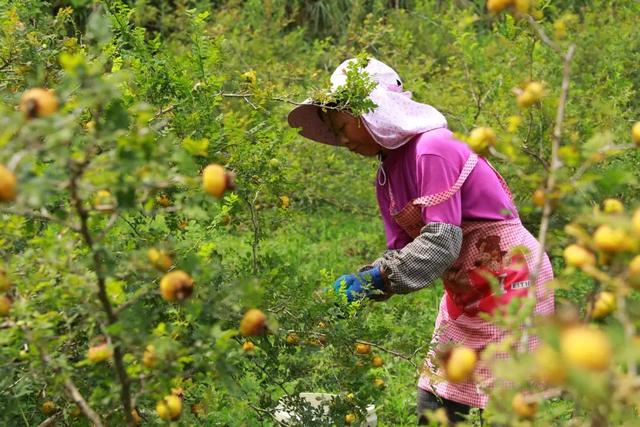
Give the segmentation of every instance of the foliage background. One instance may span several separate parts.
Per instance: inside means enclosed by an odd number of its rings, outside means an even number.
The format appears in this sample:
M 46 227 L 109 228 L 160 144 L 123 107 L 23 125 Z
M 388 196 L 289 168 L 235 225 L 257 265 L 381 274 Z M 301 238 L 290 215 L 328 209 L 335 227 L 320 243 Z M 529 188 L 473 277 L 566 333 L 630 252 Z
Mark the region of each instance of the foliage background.
M 321 291 L 336 277 L 371 261 L 384 250 L 384 238 L 373 191 L 376 162 L 302 139 L 286 125 L 286 112 L 313 90 L 327 86 L 329 73 L 345 59 L 364 51 L 395 67 L 416 99 L 433 105 L 447 116 L 451 130 L 465 135 L 475 126 L 491 126 L 499 135 L 501 155 L 491 159 L 512 186 L 524 222 L 535 235 L 542 214 L 531 202 L 531 193 L 542 185 L 562 74 L 560 60 L 537 38 L 530 26 L 508 14 L 491 17 L 482 1 L 306 1 L 0 0 L 0 163 L 15 163 L 21 190 L 15 207 L 0 206 L 0 259 L 13 279 L 18 299 L 0 332 L 0 424 L 36 425 L 47 418 L 40 409 L 42 401 L 53 400 L 60 410 L 60 423 L 85 426 L 86 421 L 71 415 L 73 406 L 64 394 L 63 379 L 72 378 L 95 410 L 115 426 L 125 422 L 118 406 L 120 388 L 110 364 L 90 365 L 84 359 L 87 346 L 99 333 L 119 337 L 138 410 L 149 425 L 161 423 L 154 413 L 155 402 L 177 385 L 185 388 L 185 413 L 177 425 L 256 425 L 271 422 L 268 413 L 283 395 L 302 391 L 355 392 L 358 411 L 373 401 L 381 425 L 414 425 L 416 368 L 425 355 L 442 290 L 440 286 L 350 312 L 329 302 Z M 540 1 L 541 26 L 561 44 L 577 43 L 561 156 L 566 167 L 559 178 L 564 199 L 552 216 L 549 246 L 555 267 L 562 270 L 561 249 L 568 241 L 562 226 L 608 197 L 618 197 L 631 207 L 637 203 L 639 156 L 633 151 L 598 160 L 578 181 L 574 173 L 605 144 L 628 141 L 629 127 L 640 115 L 640 36 L 637 30 L 638 1 Z M 182 305 L 167 304 L 157 294 L 158 274 L 147 265 L 146 250 L 155 245 L 173 250 L 178 267 L 190 272 L 196 283 L 196 297 Z M 33 86 L 55 87 L 62 102 L 62 113 L 37 123 L 26 123 L 16 109 L 22 91 Z M 275 334 L 256 340 L 256 352 L 245 355 L 233 333 L 244 309 L 257 305 L 269 314 Z M 209 162 L 221 162 L 238 174 L 238 190 L 217 203 L 201 192 L 198 173 Z M 73 176 L 70 159 L 90 161 L 79 182 L 79 199 L 88 211 L 90 232 L 103 238 L 91 251 L 68 225 L 78 222 L 68 185 Z M 549 91 L 548 101 L 523 113 L 518 129 L 509 129 L 509 117 L 521 113 L 514 101 L 513 88 L 530 79 L 545 81 Z M 358 367 L 352 349 L 354 338 L 377 343 L 386 362 L 383 368 Z M 102 270 L 113 306 L 123 306 L 117 323 L 109 325 L 95 297 L 96 270 Z M 582 413 L 568 400 L 550 400 L 547 421 L 558 425 Z M 557 296 L 579 302 L 594 284 L 578 273 Z M 326 332 L 328 346 L 288 346 L 283 340 L 288 330 L 296 330 L 304 340 Z M 90 202 L 98 189 L 109 189 L 117 206 L 115 215 L 96 210 Z M 162 362 L 151 371 L 140 364 L 141 353 L 150 342 L 158 348 Z M 338 424 L 354 405 L 343 401 L 336 409 Z M 172 204 L 166 209 L 154 202 L 158 194 L 168 194 Z M 204 404 L 204 415 L 188 414 L 188 404 Z M 54 221 L 15 213 L 41 212 L 42 206 Z M 383 390 L 372 385 L 374 376 L 386 379 Z M 99 269 L 91 260 L 95 252 L 101 259 Z M 43 351 L 54 359 L 45 364 Z

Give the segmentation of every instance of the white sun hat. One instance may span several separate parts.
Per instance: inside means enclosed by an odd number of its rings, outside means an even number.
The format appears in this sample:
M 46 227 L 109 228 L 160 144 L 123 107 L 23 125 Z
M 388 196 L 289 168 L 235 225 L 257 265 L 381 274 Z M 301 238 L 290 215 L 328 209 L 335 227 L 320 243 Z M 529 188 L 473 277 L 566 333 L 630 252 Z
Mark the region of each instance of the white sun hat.
M 446 127 L 447 122 L 444 116 L 432 106 L 411 100 L 411 92 L 404 90 L 400 77 L 392 68 L 374 58 L 369 58 L 366 66 L 358 70 L 368 72 L 369 78 L 377 84 L 368 97 L 377 105 L 373 110 L 362 115 L 363 122 L 374 140 L 383 147 L 390 149 L 398 148 L 417 135 L 434 129 Z M 288 113 L 288 121 L 291 127 L 301 128 L 300 134 L 305 137 L 321 143 L 333 145 L 340 145 L 336 137 L 329 127 L 321 118 L 321 105 L 311 99 L 307 99 Z M 331 76 L 331 86 L 330 93 L 334 93 L 347 82 L 347 67 L 357 58 L 351 58 L 340 64 Z

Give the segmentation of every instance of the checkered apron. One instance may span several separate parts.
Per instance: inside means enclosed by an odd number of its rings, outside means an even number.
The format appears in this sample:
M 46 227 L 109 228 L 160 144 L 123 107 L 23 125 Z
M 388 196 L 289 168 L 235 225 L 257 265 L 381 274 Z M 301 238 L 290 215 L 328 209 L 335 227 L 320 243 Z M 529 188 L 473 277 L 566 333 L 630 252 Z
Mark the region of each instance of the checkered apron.
M 516 298 L 534 294 L 536 298 L 535 315 L 548 315 L 554 312 L 553 292 L 543 285 L 554 278 L 549 258 L 544 253 L 543 262 L 532 290 L 529 280 L 529 272 L 534 270 L 540 248 L 538 242 L 521 223 L 519 218 L 499 221 L 465 221 L 461 224 L 463 240 L 459 257 L 442 277 L 445 289 L 439 310 L 428 356 L 425 362 L 425 372 L 420 378 L 418 385 L 422 389 L 431 390 L 438 396 L 474 407 L 485 408 L 488 397 L 482 390 L 493 383 L 490 368 L 479 362 L 471 381 L 463 383 L 450 383 L 442 379 L 445 372 L 438 366 L 436 353 L 453 344 L 461 344 L 481 352 L 489 343 L 501 341 L 509 333 L 477 316 L 482 312 L 489 313 Z M 447 200 L 459 191 L 478 161 L 478 155 L 472 154 L 466 162 L 456 183 L 445 192 L 418 198 L 410 202 L 399 211 L 395 211 L 394 199 L 389 185 L 392 215 L 397 223 L 414 239 L 425 225 L 422 219 L 422 208 L 439 204 Z M 512 197 L 507 184 L 497 171 L 492 167 L 504 190 Z M 537 337 L 531 337 L 528 342 L 529 351 L 537 347 Z

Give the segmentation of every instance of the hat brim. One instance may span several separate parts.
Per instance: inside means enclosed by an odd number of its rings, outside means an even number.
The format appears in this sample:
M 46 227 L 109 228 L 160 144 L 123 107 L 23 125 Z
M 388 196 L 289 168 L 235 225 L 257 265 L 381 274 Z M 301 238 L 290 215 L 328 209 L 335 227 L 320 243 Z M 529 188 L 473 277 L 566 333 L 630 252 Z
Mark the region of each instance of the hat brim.
M 307 99 L 301 104 L 297 106 L 288 113 L 288 122 L 291 127 L 296 128 L 300 128 L 299 134 L 306 138 L 322 143 L 330 145 L 340 145 L 335 135 L 326 123 L 321 120 L 320 113 L 322 107 L 313 104 L 313 100 Z

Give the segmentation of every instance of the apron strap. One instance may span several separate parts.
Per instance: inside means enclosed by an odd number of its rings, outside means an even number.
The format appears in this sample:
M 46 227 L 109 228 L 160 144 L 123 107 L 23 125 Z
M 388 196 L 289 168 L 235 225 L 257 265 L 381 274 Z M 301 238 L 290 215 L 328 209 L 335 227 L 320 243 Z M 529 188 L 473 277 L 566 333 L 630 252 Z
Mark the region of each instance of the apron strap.
M 461 173 L 453 186 L 446 191 L 414 199 L 413 202 L 414 205 L 421 205 L 426 207 L 440 204 L 452 197 L 457 192 L 458 192 L 476 165 L 478 160 L 478 156 L 475 152 L 471 154 L 465 163 Z
M 510 200 L 514 203 L 513 196 L 508 185 L 504 179 L 491 163 L 488 161 L 486 161 L 487 165 L 493 170 L 497 177 L 500 182 L 501 186 L 507 195 L 508 195 Z

